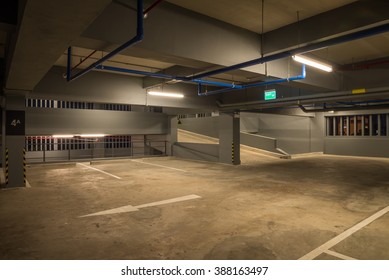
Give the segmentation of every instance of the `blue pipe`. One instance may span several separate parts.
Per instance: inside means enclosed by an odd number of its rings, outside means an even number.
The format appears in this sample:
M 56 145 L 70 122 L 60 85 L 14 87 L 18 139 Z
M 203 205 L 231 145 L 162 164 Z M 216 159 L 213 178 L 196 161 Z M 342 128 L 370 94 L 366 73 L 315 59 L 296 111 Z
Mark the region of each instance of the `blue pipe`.
M 166 79 L 174 79 L 179 80 L 175 77 L 170 75 L 158 73 L 149 72 L 137 70 L 122 68 L 110 66 L 100 65 L 99 65 L 94 68 L 100 70 L 105 70 L 124 73 L 130 74 L 134 74 L 147 76 L 152 77 Z
M 200 79 L 194 79 L 189 81 L 199 84 L 204 84 L 218 86 L 222 87 L 226 87 L 234 89 L 239 89 L 243 87 L 240 85 L 233 84 L 229 83 L 225 83 L 213 81 L 204 80 Z
M 159 78 L 163 79 L 176 80 L 185 82 L 189 83 L 204 84 L 216 86 L 232 88 L 237 89 L 242 88 L 240 87 L 242 86 L 233 84 L 213 81 L 203 80 L 201 79 L 191 80 L 181 76 L 175 76 L 166 74 L 150 72 L 137 70 L 109 66 L 98 65 L 94 68 L 100 70 L 105 70 L 124 73 L 131 74 L 143 75 L 145 76 Z
M 95 69 L 101 70 L 105 70 L 130 74 L 144 75 L 145 76 L 158 78 L 165 79 L 181 81 L 188 83 L 194 83 L 198 84 L 198 94 L 199 96 L 214 94 L 228 91 L 248 88 L 280 83 L 297 80 L 304 79 L 306 76 L 306 72 L 305 65 L 302 65 L 302 74 L 298 76 L 270 81 L 264 82 L 245 85 L 239 85 L 199 79 L 189 80 L 185 77 L 169 75 L 168 74 L 156 73 L 144 71 L 122 68 L 110 66 L 96 65 Z M 201 92 L 201 86 L 206 84 L 216 86 L 226 87 L 227 88 L 208 92 Z
M 248 88 L 264 86 L 269 85 L 282 83 L 286 82 L 299 80 L 307 78 L 306 77 L 306 68 L 305 64 L 302 64 L 302 71 L 301 75 L 296 76 L 287 78 L 279 79 L 257 83 L 242 85 L 238 88 L 228 88 L 222 89 L 206 92 L 201 92 L 201 84 L 199 84 L 198 91 L 198 95 L 200 96 L 204 96 L 214 94 L 221 93 L 238 89 L 244 89 Z
M 226 67 L 219 69 L 202 73 L 197 75 L 189 76 L 188 79 L 198 79 L 223 73 L 255 65 L 260 64 L 289 57 L 294 55 L 311 51 L 330 46 L 351 41 L 387 32 L 389 31 L 389 23 L 374 27 L 370 28 L 366 30 L 358 31 L 354 33 L 345 35 L 315 43 L 300 47 L 294 49 L 263 57 L 245 62 Z
M 89 72 L 98 66 L 99 66 L 105 61 L 109 59 L 122 51 L 127 48 L 134 45 L 139 42 L 143 40 L 144 35 L 143 20 L 143 0 L 137 0 L 137 34 L 133 38 L 117 48 L 86 68 L 82 70 L 73 76 L 71 78 L 69 67 L 68 65 L 67 73 L 68 71 L 67 77 L 67 81 L 71 81 L 80 77 L 85 74 Z M 69 59 L 69 51 L 68 53 L 68 61 Z

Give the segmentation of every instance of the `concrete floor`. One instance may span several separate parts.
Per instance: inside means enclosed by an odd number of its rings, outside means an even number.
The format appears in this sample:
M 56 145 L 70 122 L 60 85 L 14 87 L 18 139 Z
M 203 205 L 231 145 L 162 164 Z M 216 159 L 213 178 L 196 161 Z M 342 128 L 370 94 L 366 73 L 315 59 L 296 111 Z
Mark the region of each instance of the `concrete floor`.
M 43 165 L 33 165 L 28 168 L 28 180 L 32 187 L 0 191 L 0 259 L 298 259 L 327 242 L 333 240 L 328 251 L 320 250 L 307 258 L 322 259 L 389 259 L 389 215 L 386 210 L 367 224 L 353 231 L 355 225 L 389 206 L 389 160 L 328 156 L 310 156 L 287 160 L 278 159 L 243 150 L 241 167 L 185 160 L 169 157 L 95 162 L 90 165 L 71 164 Z M 82 217 L 81 216 L 116 208 L 128 205 L 121 213 Z M 181 201 L 164 201 L 184 197 L 194 195 L 202 197 Z M 346 236 L 340 235 L 351 228 Z

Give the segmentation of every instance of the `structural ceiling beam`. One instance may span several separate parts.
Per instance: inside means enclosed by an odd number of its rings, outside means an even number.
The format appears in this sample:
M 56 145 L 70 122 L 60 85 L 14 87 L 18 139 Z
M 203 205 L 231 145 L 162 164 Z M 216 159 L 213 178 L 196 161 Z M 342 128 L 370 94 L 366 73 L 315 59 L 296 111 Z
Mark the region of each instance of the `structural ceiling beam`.
M 8 69 L 8 74 L 6 80 L 6 89 L 32 90 L 67 48 L 105 8 L 112 0 L 97 0 L 67 1 L 53 0 L 49 1 L 43 0 L 35 0 L 33 1 L 26 1 L 26 5 L 22 19 L 16 35 L 13 41 L 13 51 Z

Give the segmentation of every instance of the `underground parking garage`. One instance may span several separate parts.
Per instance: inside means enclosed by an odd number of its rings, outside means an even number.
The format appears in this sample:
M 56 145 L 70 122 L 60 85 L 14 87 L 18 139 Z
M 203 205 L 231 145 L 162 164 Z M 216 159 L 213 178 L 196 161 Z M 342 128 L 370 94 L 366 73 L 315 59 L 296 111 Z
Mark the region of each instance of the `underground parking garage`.
M 0 213 L 0 260 L 389 260 L 389 81 L 389 18 L 387 1 L 319 1 L 303 0 L 292 3 L 288 1 L 184 1 L 110 0 L 65 2 L 40 0 L 29 1 L 4 1 L 7 8 L 0 11 L 1 114 L 2 118 Z

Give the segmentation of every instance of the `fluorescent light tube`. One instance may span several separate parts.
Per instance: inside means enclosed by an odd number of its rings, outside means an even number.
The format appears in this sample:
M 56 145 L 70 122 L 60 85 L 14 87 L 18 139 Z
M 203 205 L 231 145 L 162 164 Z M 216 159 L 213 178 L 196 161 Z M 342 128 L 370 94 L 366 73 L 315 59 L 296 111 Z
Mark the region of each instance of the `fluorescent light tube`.
M 95 138 L 107 136 L 104 134 L 80 134 L 80 137 L 88 138 L 86 137 Z
M 72 138 L 75 136 L 73 135 L 52 135 L 53 138 Z
M 313 67 L 327 72 L 331 72 L 333 71 L 332 66 L 329 65 L 310 58 L 304 57 L 299 55 L 295 55 L 291 57 L 296 61 Z
M 183 98 L 184 96 L 183 94 L 175 93 L 161 92 L 153 91 L 149 91 L 148 93 L 149 95 L 165 97 L 179 98 Z

